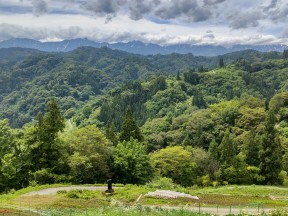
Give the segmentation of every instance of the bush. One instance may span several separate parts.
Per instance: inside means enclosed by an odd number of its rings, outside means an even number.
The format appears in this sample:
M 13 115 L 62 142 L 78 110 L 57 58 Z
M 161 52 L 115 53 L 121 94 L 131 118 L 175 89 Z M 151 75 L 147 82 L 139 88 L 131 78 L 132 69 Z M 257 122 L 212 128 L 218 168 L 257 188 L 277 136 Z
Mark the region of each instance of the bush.
M 174 184 L 172 179 L 170 178 L 163 177 L 158 179 L 157 179 L 150 182 L 146 184 L 148 187 L 160 189 L 168 189 L 175 188 L 175 184 Z

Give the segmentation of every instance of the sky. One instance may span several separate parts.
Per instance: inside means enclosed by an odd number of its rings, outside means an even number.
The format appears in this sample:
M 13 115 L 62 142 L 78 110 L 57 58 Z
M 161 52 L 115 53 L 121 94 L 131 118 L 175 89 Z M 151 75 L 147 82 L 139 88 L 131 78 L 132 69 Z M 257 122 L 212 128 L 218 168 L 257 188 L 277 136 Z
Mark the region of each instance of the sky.
M 59 41 L 67 39 L 86 38 L 93 41 L 114 43 L 115 42 L 126 42 L 134 40 L 139 40 L 146 43 L 166 44 L 207 44 L 229 46 L 237 44 L 257 45 L 280 44 L 288 44 L 288 0 L 282 0 L 0 0 L 0 41 L 15 38 L 28 38 L 43 41 Z

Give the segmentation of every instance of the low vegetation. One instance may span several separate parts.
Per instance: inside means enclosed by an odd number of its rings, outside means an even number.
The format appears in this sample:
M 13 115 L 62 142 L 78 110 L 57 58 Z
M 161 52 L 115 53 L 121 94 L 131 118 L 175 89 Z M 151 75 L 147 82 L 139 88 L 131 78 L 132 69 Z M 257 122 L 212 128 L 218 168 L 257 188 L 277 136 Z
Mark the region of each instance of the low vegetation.
M 61 186 L 59 185 L 51 185 L 31 187 L 0 196 L 1 207 L 7 206 L 6 210 L 3 208 L 2 212 L 15 209 L 16 214 L 20 211 L 25 213 L 25 209 L 36 211 L 43 213 L 55 214 L 53 215 L 68 213 L 72 215 L 88 215 L 96 212 L 102 215 L 113 215 L 126 213 L 132 215 L 139 213 L 146 215 L 159 215 L 164 213 L 168 215 L 188 215 L 195 211 L 198 215 L 199 209 L 203 215 L 205 211 L 212 213 L 218 211 L 222 211 L 227 213 L 230 211 L 233 213 L 242 211 L 244 216 L 245 210 L 254 212 L 261 211 L 269 212 L 274 211 L 280 214 L 284 214 L 287 209 L 288 189 L 283 187 L 267 186 L 244 186 L 232 185 L 228 186 L 199 188 L 195 187 L 190 188 L 188 187 L 184 188 L 179 185 L 171 183 L 171 180 L 163 179 L 164 180 L 152 182 L 146 185 L 140 186 L 130 185 L 114 188 L 116 193 L 103 195 L 103 191 L 99 190 L 94 191 L 86 190 L 73 190 L 69 191 L 61 190 L 55 195 L 42 195 L 22 196 L 28 192 L 40 190 L 44 188 L 52 188 Z M 184 192 L 199 197 L 199 200 L 193 200 L 186 198 L 169 199 L 167 198 L 156 198 L 144 196 L 150 191 L 154 191 L 159 188 L 164 189 L 171 189 L 175 191 Z

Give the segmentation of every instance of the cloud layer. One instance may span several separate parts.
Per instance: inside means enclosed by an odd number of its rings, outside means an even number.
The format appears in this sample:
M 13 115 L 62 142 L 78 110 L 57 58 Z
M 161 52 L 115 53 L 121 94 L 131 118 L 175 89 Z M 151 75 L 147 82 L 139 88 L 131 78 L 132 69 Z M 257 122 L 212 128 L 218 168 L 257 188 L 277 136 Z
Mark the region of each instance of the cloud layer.
M 265 41 L 269 38 L 269 43 L 286 43 L 288 14 L 288 3 L 284 0 L 243 0 L 239 1 L 231 0 L 60 0 L 0 0 L 0 40 L 12 37 L 32 37 L 43 40 L 51 38 L 65 39 L 79 37 L 87 37 L 95 40 L 114 41 L 140 39 L 146 41 L 167 43 L 186 42 L 218 44 L 223 43 L 230 44 L 238 41 L 242 43 L 250 43 L 258 38 L 258 42 Z M 25 19 L 18 19 L 25 16 Z M 70 23 L 67 18 L 71 18 Z M 1 19 L 6 21 L 1 23 Z M 212 31 L 207 33 L 208 29 Z

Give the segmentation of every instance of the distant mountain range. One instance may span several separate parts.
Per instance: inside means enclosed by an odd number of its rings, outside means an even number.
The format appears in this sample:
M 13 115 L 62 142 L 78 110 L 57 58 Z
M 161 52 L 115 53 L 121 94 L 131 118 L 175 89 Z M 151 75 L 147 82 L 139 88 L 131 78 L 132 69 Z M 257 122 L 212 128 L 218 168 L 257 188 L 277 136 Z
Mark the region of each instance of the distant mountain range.
M 265 52 L 276 51 L 281 52 L 286 49 L 288 49 L 288 45 L 235 45 L 231 47 L 227 48 L 222 46 L 204 45 L 194 45 L 186 44 L 168 45 L 162 46 L 155 44 L 148 43 L 144 43 L 139 41 L 133 41 L 126 43 L 118 42 L 120 43 L 102 43 L 91 41 L 87 39 L 78 39 L 66 40 L 58 42 L 40 42 L 36 40 L 21 38 L 14 38 L 16 39 L 11 39 L 0 42 L 0 48 L 7 48 L 16 47 L 36 49 L 41 51 L 52 52 L 66 52 L 71 51 L 79 47 L 87 46 L 92 47 L 98 48 L 103 47 L 125 51 L 131 53 L 145 55 L 164 54 L 168 54 L 175 53 L 184 54 L 191 53 L 196 56 L 213 56 L 222 55 L 228 53 L 250 49 L 256 50 L 261 52 Z

